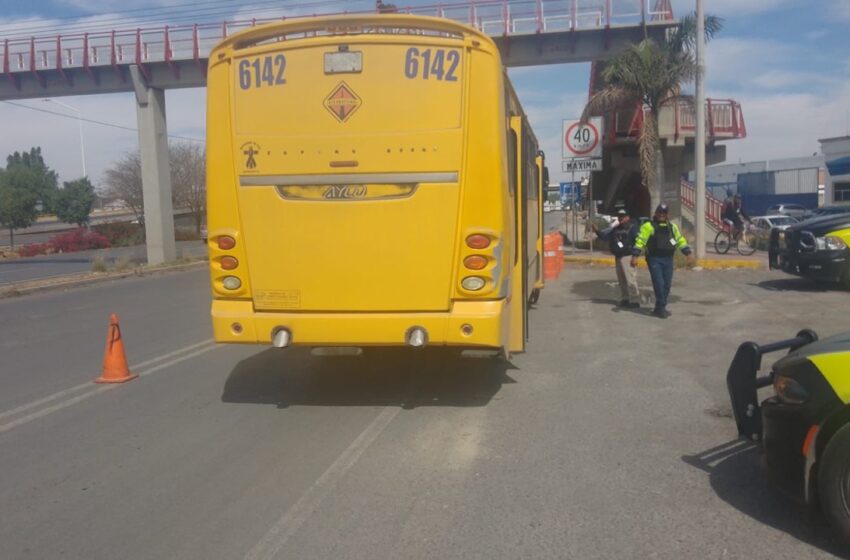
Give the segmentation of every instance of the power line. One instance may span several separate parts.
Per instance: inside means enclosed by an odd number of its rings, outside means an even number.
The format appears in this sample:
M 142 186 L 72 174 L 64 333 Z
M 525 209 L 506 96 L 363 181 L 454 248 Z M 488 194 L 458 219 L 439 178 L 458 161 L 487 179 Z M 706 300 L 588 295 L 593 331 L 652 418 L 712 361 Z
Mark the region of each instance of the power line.
M 155 9 L 149 9 L 144 13 L 127 17 L 126 12 L 120 15 L 98 14 L 60 18 L 53 18 L 47 21 L 34 23 L 30 25 L 22 25 L 15 27 L 9 24 L 8 29 L 0 28 L 0 35 L 7 36 L 27 36 L 37 33 L 60 31 L 65 32 L 80 30 L 90 30 L 127 23 L 127 25 L 157 21 L 163 18 L 190 14 L 198 18 L 204 17 L 206 12 L 223 9 L 225 13 L 245 7 L 251 7 L 249 0 L 240 0 L 236 2 L 226 0 L 229 6 L 197 6 L 186 8 L 187 4 L 180 4 L 175 6 Z M 99 15 L 109 15 L 109 17 L 84 21 L 90 18 L 95 18 Z M 279 1 L 273 2 L 267 1 L 260 4 L 272 4 L 280 5 Z M 70 21 L 71 23 L 56 23 L 57 20 L 62 21 Z M 221 3 L 217 0 L 213 4 Z
M 40 112 L 58 116 L 75 120 L 80 120 L 84 122 L 135 132 L 138 132 L 138 129 L 122 125 L 75 116 L 67 114 L 24 104 L 17 103 L 10 101 L 1 101 L 4 103 L 18 107 Z M 171 138 L 201 143 L 205 143 L 205 140 L 197 138 L 168 134 L 167 136 Z
M 197 22 L 234 14 L 241 9 L 247 9 L 246 16 L 254 13 L 267 11 L 275 6 L 285 9 L 313 8 L 323 6 L 344 4 L 339 0 L 316 0 L 287 5 L 278 0 L 264 0 L 252 2 L 248 0 L 211 0 L 209 5 L 200 7 L 196 4 L 179 4 L 169 7 L 150 9 L 136 17 L 127 17 L 123 14 L 91 21 L 81 21 L 87 18 L 95 17 L 99 14 L 61 18 L 54 18 L 49 22 L 13 27 L 12 25 L 0 26 L 0 38 L 27 38 L 33 34 L 94 32 L 101 30 L 110 30 L 117 27 L 137 27 L 141 25 L 159 25 L 190 20 Z M 68 24 L 54 23 L 57 19 L 77 22 Z M 225 1 L 227 5 L 214 5 Z

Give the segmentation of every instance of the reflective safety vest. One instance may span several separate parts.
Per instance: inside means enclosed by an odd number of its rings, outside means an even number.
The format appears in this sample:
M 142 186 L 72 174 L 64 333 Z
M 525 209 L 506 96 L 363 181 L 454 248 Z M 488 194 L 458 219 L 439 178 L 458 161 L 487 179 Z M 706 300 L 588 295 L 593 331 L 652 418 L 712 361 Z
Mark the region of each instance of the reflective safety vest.
M 678 247 L 685 254 L 690 253 L 690 249 L 684 237 L 676 224 L 669 222 L 657 222 L 653 220 L 643 224 L 638 232 L 633 251 L 633 255 L 640 255 L 645 249 L 648 257 L 672 257 Z

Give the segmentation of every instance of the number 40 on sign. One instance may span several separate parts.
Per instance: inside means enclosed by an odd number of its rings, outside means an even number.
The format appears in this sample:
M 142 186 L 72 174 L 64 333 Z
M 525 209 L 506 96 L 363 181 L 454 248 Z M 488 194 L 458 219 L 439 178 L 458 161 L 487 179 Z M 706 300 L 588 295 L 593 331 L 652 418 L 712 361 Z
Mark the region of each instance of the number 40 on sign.
M 578 119 L 568 119 L 563 121 L 562 130 L 562 153 L 563 159 L 590 158 L 602 158 L 602 144 L 601 140 L 602 126 L 602 117 L 594 117 L 584 124 Z

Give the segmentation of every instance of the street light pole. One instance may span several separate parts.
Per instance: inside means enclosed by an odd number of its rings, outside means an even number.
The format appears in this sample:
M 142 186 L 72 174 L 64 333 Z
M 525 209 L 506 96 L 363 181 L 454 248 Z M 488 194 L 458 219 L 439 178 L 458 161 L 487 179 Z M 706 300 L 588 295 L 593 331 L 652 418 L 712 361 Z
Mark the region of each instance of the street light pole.
M 696 120 L 695 143 L 695 163 L 696 197 L 694 210 L 695 216 L 695 234 L 696 256 L 698 260 L 706 258 L 706 178 L 705 161 L 706 139 L 705 104 L 705 27 L 703 7 L 703 0 L 696 0 L 696 21 L 697 25 L 695 42 L 697 69 L 695 89 L 695 114 Z
M 80 142 L 82 169 L 83 178 L 87 176 L 86 169 L 84 141 L 82 125 L 81 111 L 78 109 L 67 104 L 51 98 L 45 98 L 44 102 L 51 102 L 76 112 L 77 114 Z

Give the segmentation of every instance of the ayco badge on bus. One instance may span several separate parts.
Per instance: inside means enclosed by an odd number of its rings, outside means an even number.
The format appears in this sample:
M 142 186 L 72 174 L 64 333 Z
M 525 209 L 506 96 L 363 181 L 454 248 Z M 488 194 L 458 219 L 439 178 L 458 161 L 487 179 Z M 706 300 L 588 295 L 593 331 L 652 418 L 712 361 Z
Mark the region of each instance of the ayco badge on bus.
M 351 115 L 360 107 L 362 101 L 349 87 L 345 82 L 341 82 L 324 101 L 326 108 L 341 122 L 346 122 Z

